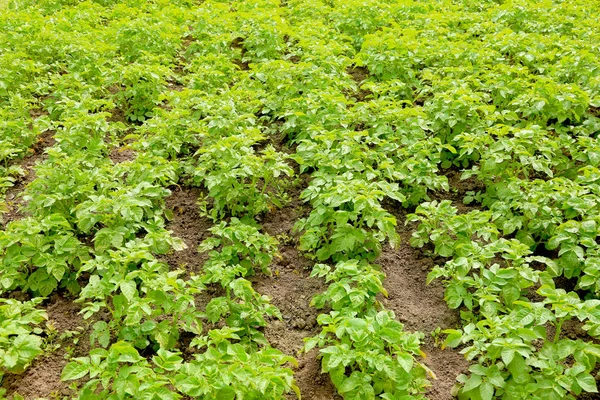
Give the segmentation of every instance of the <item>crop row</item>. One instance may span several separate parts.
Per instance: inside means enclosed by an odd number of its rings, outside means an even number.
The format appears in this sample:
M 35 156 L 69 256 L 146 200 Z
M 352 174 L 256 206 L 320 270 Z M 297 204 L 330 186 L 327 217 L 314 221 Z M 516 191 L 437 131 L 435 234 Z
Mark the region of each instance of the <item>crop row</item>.
M 181 151 L 169 152 L 183 137 L 171 141 L 172 128 L 160 130 L 174 114 L 165 112 L 165 119 L 156 116 L 151 124 L 136 129 L 114 120 L 117 106 L 128 121 L 144 121 L 160 101 L 157 96 L 166 90 L 166 76 L 170 70 L 159 63 L 174 63 L 174 53 L 169 59 L 163 50 L 176 46 L 182 35 L 175 23 L 181 23 L 181 9 L 174 6 L 156 7 L 154 12 L 168 12 L 168 31 L 175 33 L 154 49 L 146 44 L 157 36 L 148 37 L 145 43 L 129 46 L 136 41 L 123 32 L 112 57 L 79 65 L 62 65 L 60 58 L 47 65 L 64 70 L 35 96 L 48 96 L 44 102 L 57 145 L 47 150 L 48 159 L 36 168 L 36 178 L 24 191 L 28 217 L 10 223 L 2 234 L 3 268 L 3 291 L 21 290 L 43 297 L 62 287 L 77 295 L 85 318 L 95 320 L 90 340 L 96 348 L 86 357 L 75 358 L 63 371 L 62 379 L 75 380 L 88 376 L 77 397 L 82 398 L 136 398 L 140 397 L 181 398 L 181 394 L 226 398 L 279 398 L 294 387 L 291 370 L 281 366 L 294 360 L 269 346 L 261 331 L 268 318 L 280 315 L 264 296 L 260 296 L 243 277 L 254 274 L 254 268 L 266 272 L 276 249 L 276 240 L 261 233 L 251 218 L 269 205 L 269 179 L 291 172 L 272 148 L 257 156 L 252 148 L 263 137 L 250 128 L 228 133 L 229 139 L 220 131 L 213 131 L 213 141 L 205 137 L 195 159 L 184 166 L 191 171 L 190 183 L 206 186 L 215 219 L 222 214 L 240 216 L 212 228 L 214 236 L 201 245 L 201 251 L 211 252 L 202 274 L 182 280 L 183 271 L 172 271 L 155 257 L 185 246 L 165 229 L 164 198 L 170 193 L 166 187 L 176 183 L 184 168 L 171 157 Z M 44 314 L 31 308 L 42 300 L 38 298 L 17 307 L 11 301 L 4 309 L 9 325 L 4 370 L 20 373 L 40 351 L 42 339 L 26 332 L 42 333 L 33 325 L 41 323 Z M 109 158 L 113 143 L 119 142 L 126 133 L 143 138 L 130 145 L 137 150 L 135 159 L 116 164 Z M 82 30 L 86 19 L 106 10 L 88 3 L 78 8 L 75 17 L 66 9 L 56 23 L 77 21 Z M 193 361 L 185 362 L 177 350 L 181 331 L 196 335 L 191 347 L 199 349 Z M 213 298 L 200 312 L 196 297 L 208 285 L 219 285 L 225 295 Z M 214 178 L 233 171 L 242 160 L 240 171 L 231 180 L 240 182 L 240 193 L 222 192 L 232 182 Z M 133 9 L 115 7 L 112 11 L 112 19 Z M 129 56 L 138 60 L 135 64 L 117 65 Z M 167 148 L 148 147 L 148 143 L 169 143 Z M 228 153 L 233 157 L 228 166 L 220 163 Z M 191 143 L 198 147 L 199 132 L 193 133 Z M 87 50 L 96 58 L 99 43 Z M 82 38 L 75 35 L 70 39 L 80 46 Z M 145 57 L 131 54 L 144 48 Z M 150 361 L 139 354 L 155 354 Z M 165 27 L 158 23 L 155 34 Z M 256 187 L 259 178 L 264 187 Z
M 311 208 L 296 224 L 299 249 L 315 261 L 312 275 L 327 280 L 327 290 L 313 298 L 322 332 L 306 341 L 305 350 L 319 348 L 322 368 L 345 399 L 422 399 L 432 375 L 421 361 L 420 333 L 409 333 L 382 304 L 385 277 L 376 263 L 384 242 L 400 246 L 392 208 L 412 211 L 406 220 L 419 223 L 411 242 L 441 260 L 428 277 L 444 281 L 448 306 L 461 312 L 463 328 L 445 330 L 445 346 L 460 347 L 472 366 L 459 379 L 459 399 L 562 399 L 597 390 L 594 374 L 600 349 L 595 342 L 600 333 L 598 214 L 600 72 L 598 24 L 592 16 L 597 6 L 586 0 L 564 3 L 441 1 L 435 3 L 371 1 L 277 1 L 217 2 L 160 1 L 140 3 L 104 1 L 73 3 L 67 1 L 15 2 L 0 18 L 0 30 L 14 33 L 0 37 L 0 159 L 0 186 L 3 191 L 22 173 L 12 160 L 27 154 L 41 134 L 53 134 L 55 141 L 24 192 L 26 218 L 10 222 L 0 234 L 1 271 L 0 288 L 3 297 L 18 289 L 35 297 L 31 301 L 0 300 L 0 371 L 19 373 L 44 349 L 40 298 L 65 289 L 78 298 L 84 318 L 93 321 L 91 354 L 72 360 L 63 371 L 64 380 L 85 379 L 77 389 L 79 398 L 281 398 L 296 388 L 290 366 L 295 361 L 269 345 L 263 330 L 280 312 L 245 279 L 268 272 L 278 241 L 261 231 L 260 217 L 287 202 L 286 191 L 295 184 L 293 162 L 310 181 L 300 196 Z M 203 188 L 198 206 L 215 223 L 199 250 L 208 256 L 199 275 L 165 265 L 160 256 L 186 246 L 165 228 L 171 214 L 164 206 L 171 186 L 182 183 Z M 466 211 L 451 201 L 431 201 L 450 190 L 446 169 L 457 170 L 474 187 L 458 196 L 477 210 Z M 110 155 L 126 142 L 135 158 L 116 164 Z M 580 340 L 567 337 L 563 331 L 574 322 L 585 331 Z M 195 336 L 188 348 L 182 348 L 182 335 Z M 286 156 L 279 143 L 292 147 L 295 153 Z M 208 289 L 218 295 L 203 304 Z M 32 122 L 30 112 L 46 114 Z

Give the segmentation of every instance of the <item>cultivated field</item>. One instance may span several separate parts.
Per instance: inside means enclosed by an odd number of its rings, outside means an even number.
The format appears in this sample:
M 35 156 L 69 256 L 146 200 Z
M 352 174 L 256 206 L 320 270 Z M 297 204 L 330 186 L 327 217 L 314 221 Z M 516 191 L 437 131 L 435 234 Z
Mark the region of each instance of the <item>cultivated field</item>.
M 537 400 L 596 399 L 600 365 L 600 8 L 597 0 L 247 0 L 243 1 L 191 0 L 0 0 L 0 399 L 80 399 L 335 400 L 408 399 Z

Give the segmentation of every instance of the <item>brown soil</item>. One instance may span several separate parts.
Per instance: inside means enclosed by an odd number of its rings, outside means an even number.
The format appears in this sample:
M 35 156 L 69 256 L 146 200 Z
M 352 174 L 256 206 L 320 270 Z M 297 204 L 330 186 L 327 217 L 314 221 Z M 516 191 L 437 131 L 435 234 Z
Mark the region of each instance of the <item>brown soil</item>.
M 424 257 L 422 253 L 408 244 L 410 236 L 409 232 L 402 232 L 402 244 L 395 250 L 386 245 L 376 263 L 380 265 L 386 276 L 384 284 L 388 292 L 388 298 L 384 299 L 383 303 L 387 309 L 394 311 L 398 320 L 403 323 L 407 331 L 419 331 L 425 333 L 424 342 L 422 348 L 426 356 L 423 362 L 433 371 L 437 379 L 431 379 L 432 385 L 427 395 L 430 400 L 446 400 L 452 398 L 451 391 L 457 376 L 467 370 L 468 364 L 462 355 L 451 349 L 442 350 L 434 346 L 434 340 L 430 334 L 439 326 L 443 329 L 460 327 L 460 317 L 456 311 L 449 309 L 443 297 L 444 291 L 442 285 L 435 281 L 427 286 L 426 281 L 427 274 L 433 265 L 433 260 Z
M 304 339 L 316 335 L 320 330 L 316 320 L 320 311 L 309 305 L 312 297 L 326 290 L 326 286 L 322 279 L 310 278 L 311 261 L 302 256 L 294 246 L 283 246 L 280 251 L 281 257 L 272 264 L 273 277 L 258 277 L 253 280 L 253 286 L 259 293 L 267 295 L 272 298 L 272 304 L 278 307 L 282 314 L 282 320 L 273 320 L 265 330 L 265 334 L 272 346 L 297 359 L 299 364 L 294 370 L 297 383 L 304 399 L 327 400 L 340 399 L 327 374 L 322 374 L 317 349 L 307 353 L 301 353 L 304 343 Z M 294 399 L 295 395 L 290 395 L 288 399 Z
M 109 157 L 114 164 L 123 163 L 121 162 L 131 161 L 135 159 L 136 154 L 133 150 L 126 147 L 115 147 L 110 151 Z
M 53 350 L 51 344 L 47 354 L 37 358 L 23 374 L 17 375 L 7 375 L 2 383 L 2 388 L 6 389 L 9 396 L 19 393 L 27 400 L 37 399 L 41 397 L 49 398 L 60 396 L 67 396 L 72 394 L 69 388 L 69 382 L 61 382 L 60 377 L 62 370 L 69 360 L 65 359 L 68 351 L 73 357 L 86 356 L 89 352 L 89 332 L 83 327 L 87 325 L 79 314 L 80 306 L 72 301 L 74 299 L 67 298 L 60 294 L 54 294 L 50 298 L 46 307 L 48 315 L 48 326 L 56 329 L 56 334 L 50 338 L 50 342 L 61 346 Z M 77 331 L 82 331 L 75 345 L 73 339 L 66 338 L 61 340 L 59 336 L 68 331 Z
M 29 110 L 29 113 L 32 119 L 34 119 L 34 120 L 42 116 L 46 116 L 49 115 L 47 111 L 45 109 L 41 108 L 33 108 Z
M 362 102 L 366 101 L 372 97 L 373 93 L 369 90 L 365 90 L 360 88 L 363 82 L 370 77 L 369 70 L 365 67 L 352 66 L 347 68 L 346 71 L 358 85 L 359 88 L 353 93 L 349 96 L 352 97 L 358 102 Z
M 210 236 L 208 229 L 212 226 L 212 222 L 208 218 L 200 216 L 199 209 L 197 202 L 200 196 L 200 190 L 197 188 L 183 187 L 172 187 L 172 193 L 166 200 L 166 205 L 173 213 L 173 220 L 167 223 L 166 228 L 173 232 L 173 236 L 177 237 L 183 240 L 188 247 L 181 251 L 171 253 L 162 257 L 163 261 L 167 262 L 173 269 L 183 269 L 190 272 L 199 272 L 203 263 L 206 259 L 206 255 L 198 253 L 197 249 L 201 242 L 206 238 Z
M 446 200 L 450 200 L 452 204 L 457 210 L 460 215 L 477 209 L 481 209 L 480 205 L 474 202 L 467 205 L 463 201 L 468 191 L 485 191 L 485 185 L 477 180 L 473 177 L 463 180 L 461 178 L 462 172 L 455 169 L 449 169 L 441 172 L 447 177 L 450 188 L 450 192 L 440 191 L 429 193 L 430 198 L 439 202 Z
M 111 110 L 111 116 L 106 120 L 109 122 L 114 122 L 112 123 L 120 122 L 126 125 L 129 125 L 124 112 L 121 108 L 117 107 L 115 107 L 115 108 Z M 120 90 L 116 87 L 112 87 L 108 89 L 111 93 L 115 94 Z
M 24 217 L 25 216 L 21 209 L 23 205 L 22 193 L 25 187 L 36 178 L 34 167 L 40 162 L 44 161 L 47 157 L 45 153 L 46 148 L 51 147 L 55 144 L 54 131 L 47 131 L 39 136 L 38 140 L 31 149 L 31 154 L 27 156 L 23 159 L 16 163 L 25 171 L 24 175 L 19 178 L 12 187 L 7 190 L 5 198 L 6 200 L 7 211 L 1 217 L 3 229 L 10 222 Z
M 298 367 L 294 369 L 295 378 L 304 399 L 325 400 L 334 400 L 341 399 L 326 373 L 322 375 L 318 350 L 314 349 L 308 353 L 300 352 L 304 345 L 304 339 L 316 335 L 320 330 L 316 320 L 320 311 L 309 305 L 311 300 L 315 295 L 326 291 L 326 283 L 321 279 L 309 278 L 313 262 L 302 255 L 297 249 L 297 233 L 293 233 L 293 225 L 306 211 L 298 196 L 307 184 L 306 179 L 300 184 L 290 188 L 288 195 L 291 200 L 285 208 L 277 209 L 265 215 L 261 223 L 263 230 L 271 236 L 278 237 L 281 243 L 279 254 L 271 266 L 273 277 L 258 277 L 253 280 L 253 286 L 259 293 L 271 296 L 272 302 L 282 312 L 282 320 L 273 320 L 265 330 L 265 334 L 272 346 L 297 359 Z M 288 399 L 295 399 L 295 395 L 289 395 Z
M 346 69 L 346 73 L 348 73 L 353 79 L 355 81 L 360 84 L 361 83 L 365 80 L 369 78 L 370 74 L 368 68 L 366 67 L 355 66 L 351 66 Z

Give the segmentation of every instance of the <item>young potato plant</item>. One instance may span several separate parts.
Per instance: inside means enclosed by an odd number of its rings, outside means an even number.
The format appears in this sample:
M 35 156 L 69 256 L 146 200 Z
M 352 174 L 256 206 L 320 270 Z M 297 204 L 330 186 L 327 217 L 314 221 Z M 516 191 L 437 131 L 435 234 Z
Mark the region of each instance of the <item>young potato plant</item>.
M 159 221 L 162 213 L 162 199 L 170 193 L 167 189 L 144 181 L 134 187 L 121 186 L 120 188 L 96 195 L 92 195 L 86 200 L 74 208 L 77 225 L 80 231 L 87 234 L 94 231 L 94 248 L 98 254 L 109 248 L 119 248 L 127 241 L 135 238 L 135 234 L 143 229 L 147 232 L 152 232 L 150 227 L 154 221 Z
M 90 400 L 113 399 L 118 400 L 144 398 L 151 399 L 160 399 L 175 400 L 183 397 L 179 394 L 173 391 L 168 378 L 160 369 L 155 367 L 142 357 L 131 343 L 120 341 L 111 345 L 109 349 L 98 348 L 91 350 L 88 356 L 75 358 L 64 367 L 61 376 L 62 381 L 76 380 L 86 377 L 90 378 L 77 392 L 77 400 Z M 169 353 L 162 353 L 164 358 Z
M 118 70 L 119 76 L 114 77 L 112 81 L 107 82 L 108 85 L 119 85 L 115 94 L 115 103 L 123 109 L 128 120 L 135 122 L 142 122 L 153 116 L 153 109 L 160 104 L 160 96 L 166 89 L 166 81 L 169 79 L 171 72 L 169 68 L 157 64 L 151 58 L 149 63 L 134 63 L 121 66 Z
M 462 331 L 454 330 L 443 331 L 448 335 L 444 343 L 448 346 L 467 345 L 461 351 L 468 359 L 478 362 L 469 368 L 470 374 L 459 376 L 458 381 L 465 386 L 458 390 L 458 398 L 483 400 L 495 398 L 526 399 L 535 398 L 574 399 L 583 392 L 597 393 L 596 381 L 592 374 L 600 356 L 600 346 L 580 339 L 574 340 L 561 336 L 561 328 L 567 320 L 574 318 L 587 322 L 589 318 L 598 324 L 598 300 L 582 301 L 574 295 L 544 284 L 537 292 L 545 298 L 543 302 L 532 302 L 521 300 L 513 302 L 514 308 L 508 313 L 482 319 L 478 322 L 466 325 Z M 548 325 L 554 327 L 553 338 L 548 335 Z
M 489 224 L 491 212 L 476 210 L 467 214 L 457 214 L 457 209 L 451 205 L 449 200 L 425 202 L 416 208 L 415 213 L 407 214 L 407 222 L 421 222 L 412 234 L 410 244 L 415 247 L 421 247 L 430 242 L 434 245 L 434 253 L 444 257 L 450 257 L 456 254 L 461 255 L 462 249 L 472 244 L 474 237 L 483 243 L 498 240 L 499 232 L 493 224 Z
M 319 315 L 318 322 L 324 329 L 315 337 L 307 339 L 305 346 L 306 352 L 318 345 L 322 358 L 321 363 L 323 372 L 328 372 L 339 393 L 346 399 L 371 399 L 375 398 L 392 399 L 425 399 L 423 394 L 428 384 L 426 377 L 427 367 L 416 361 L 414 357 L 422 355 L 419 347 L 422 334 L 418 333 L 410 334 L 403 331 L 403 325 L 394 319 L 394 313 L 390 311 L 376 311 L 372 308 L 365 316 L 359 316 L 356 311 L 342 310 Z
M 356 257 L 373 260 L 379 253 L 382 241 L 388 239 L 393 246 L 399 243 L 400 238 L 395 229 L 396 219 L 383 208 L 380 203 L 385 196 L 401 201 L 405 198 L 399 193 L 397 184 L 367 181 L 348 172 L 340 176 L 315 172 L 310 186 L 302 192 L 301 198 L 311 203 L 313 209 L 308 217 L 298 220 L 294 228 L 304 232 L 300 239 L 300 250 L 314 252 L 317 259 L 321 261 L 330 259 L 337 260 Z
M 176 374 L 174 380 L 174 386 L 189 396 L 203 396 L 211 398 L 236 399 L 269 399 L 276 400 L 293 391 L 300 400 L 300 392 L 294 381 L 292 369 L 284 366 L 291 365 L 297 366 L 296 360 L 267 345 L 260 349 L 244 344 L 240 328 L 232 327 L 210 330 L 206 336 L 198 336 L 193 341 L 193 345 L 204 351 L 195 355 L 195 360 L 175 367 Z
M 362 314 L 370 310 L 378 308 L 380 304 L 376 298 L 379 293 L 387 297 L 387 292 L 383 285 L 384 275 L 377 266 L 371 265 L 364 261 L 354 260 L 348 260 L 337 263 L 334 269 L 324 264 L 315 264 L 310 277 L 325 277 L 329 285 L 326 291 L 313 297 L 310 304 L 318 309 L 322 309 L 327 306 L 335 311 L 352 310 Z
M 461 249 L 461 255 L 447 261 L 444 265 L 434 267 L 427 279 L 428 283 L 436 279 L 443 278 L 446 284 L 444 297 L 449 307 L 453 309 L 466 308 L 461 314 L 464 320 L 471 320 L 486 317 L 491 317 L 511 310 L 515 301 L 526 300 L 527 289 L 534 287 L 539 280 L 539 271 L 534 270 L 530 264 L 536 263 L 541 264 L 549 261 L 541 257 L 531 257 L 529 247 L 514 239 L 510 240 L 501 239 L 481 247 L 476 243 L 464 245 Z
M 257 154 L 252 147 L 265 139 L 259 132 L 248 132 L 243 135 L 233 135 L 205 145 L 197 153 L 199 157 L 197 164 L 192 173 L 194 183 L 204 185 L 208 190 L 208 195 L 212 201 L 212 209 L 207 211 L 208 199 L 202 200 L 201 205 L 207 214 L 215 220 L 226 215 L 237 216 L 255 216 L 270 210 L 274 207 L 280 207 L 286 195 L 281 190 L 284 177 L 292 177 L 293 171 L 285 161 L 285 156 L 277 151 L 270 145 Z
M 47 296 L 60 286 L 66 288 L 73 293 L 79 292 L 80 288 L 76 280 L 77 272 L 83 263 L 90 259 L 90 249 L 79 241 L 68 221 L 59 214 L 52 214 L 40 220 L 31 217 L 12 222 L 6 230 L 0 231 L 0 246 L 2 258 L 2 274 L 0 278 L 0 292 L 5 292 L 19 288 L 41 296 Z
M 228 326 L 238 328 L 240 339 L 245 345 L 254 346 L 260 345 L 267 346 L 268 342 L 265 337 L 263 330 L 268 324 L 268 319 L 282 319 L 281 313 L 278 308 L 271 304 L 268 296 L 262 295 L 254 290 L 250 281 L 242 278 L 236 278 L 225 287 L 226 296 L 212 298 L 206 306 L 205 315 L 208 321 L 214 325 L 223 320 Z
M 499 124 L 489 128 L 484 132 L 470 133 L 464 133 L 456 137 L 460 151 L 460 158 L 471 158 L 475 157 L 480 160 L 479 165 L 463 172 L 463 178 L 475 176 L 489 187 L 500 181 L 505 181 L 512 177 L 537 178 L 548 179 L 557 176 L 572 176 L 576 169 L 575 163 L 564 153 L 563 149 L 573 147 L 575 140 L 568 134 L 559 135 L 555 132 L 544 129 L 538 125 L 531 125 L 524 128 L 518 128 L 508 125 Z M 532 142 L 536 143 L 535 147 L 530 146 Z
M 97 341 L 100 346 L 107 348 L 113 335 L 120 340 L 125 340 L 141 350 L 151 346 L 155 349 L 171 349 L 176 346 L 181 331 L 199 334 L 202 330 L 202 319 L 204 315 L 196 309 L 194 296 L 204 288 L 196 279 L 185 281 L 179 277 L 183 271 L 169 271 L 166 265 L 156 261 L 151 252 L 152 246 L 143 240 L 129 241 L 124 248 L 99 255 L 84 265 L 81 270 L 94 272 L 86 286 L 82 289 L 78 302 L 85 303 L 81 312 L 87 320 L 98 312 L 107 309 L 112 316 L 108 322 L 98 321 L 93 325 L 94 329 L 90 337 L 92 344 Z M 165 315 L 170 315 L 169 320 L 161 317 Z
M 199 247 L 198 252 L 208 252 L 209 258 L 204 266 L 206 283 L 217 283 L 226 288 L 236 277 L 254 276 L 258 271 L 271 276 L 269 266 L 273 258 L 277 253 L 277 240 L 270 236 L 259 231 L 259 226 L 252 220 L 246 219 L 242 221 L 237 218 L 232 218 L 228 224 L 223 222 L 208 229 L 214 236 L 204 240 Z
M 22 302 L 11 299 L 0 299 L 0 380 L 5 373 L 19 374 L 23 372 L 29 366 L 36 356 L 42 354 L 43 350 L 43 339 L 39 336 L 42 332 L 41 323 L 47 320 L 47 313 L 38 307 L 44 298 L 35 298 L 26 302 Z
M 177 107 L 170 110 L 166 110 L 162 108 L 155 109 L 153 118 L 144 122 L 144 124 L 136 128 L 135 133 L 126 137 L 137 140 L 131 145 L 143 154 L 149 153 L 157 157 L 174 160 L 179 156 L 193 153 L 193 149 L 199 145 L 200 138 L 203 136 L 201 124 L 193 118 L 193 110 L 181 107 Z M 184 95 L 179 92 L 174 92 L 166 100 L 171 103 L 179 102 L 183 101 Z

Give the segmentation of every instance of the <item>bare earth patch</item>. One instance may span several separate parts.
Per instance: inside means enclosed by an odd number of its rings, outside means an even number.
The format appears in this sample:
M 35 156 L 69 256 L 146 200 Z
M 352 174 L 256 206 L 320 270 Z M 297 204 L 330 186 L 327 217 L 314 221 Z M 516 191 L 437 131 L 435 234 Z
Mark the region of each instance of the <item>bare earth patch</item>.
M 60 377 L 62 370 L 68 361 L 66 357 L 68 351 L 75 357 L 88 355 L 90 349 L 89 336 L 89 331 L 81 328 L 87 325 L 79 314 L 80 305 L 73 302 L 73 298 L 68 298 L 61 294 L 53 294 L 45 307 L 48 314 L 48 324 L 54 327 L 57 333 L 51 341 L 60 344 L 59 348 L 34 360 L 33 364 L 21 375 L 6 375 L 1 387 L 6 388 L 9 395 L 19 394 L 27 400 L 67 396 L 72 394 L 69 388 L 69 382 L 61 382 Z M 60 341 L 60 336 L 67 331 L 75 331 L 82 330 L 78 338 L 77 344 L 73 344 L 73 340 L 66 338 Z
M 451 391 L 457 375 L 467 370 L 468 364 L 463 355 L 452 349 L 442 350 L 434 345 L 434 341 L 430 333 L 438 327 L 444 328 L 456 328 L 460 326 L 460 318 L 458 312 L 449 309 L 443 297 L 444 290 L 440 283 L 433 282 L 429 285 L 426 284 L 427 273 L 433 265 L 433 260 L 423 257 L 422 252 L 409 246 L 409 233 L 403 232 L 401 245 L 396 249 L 385 246 L 380 256 L 375 263 L 381 265 L 383 272 L 387 275 L 384 284 L 390 297 L 383 300 L 385 307 L 393 311 L 399 321 L 403 323 L 407 331 L 420 331 L 426 334 L 421 348 L 426 355 L 424 362 L 434 373 L 437 379 L 431 379 L 431 386 L 427 394 L 429 400 L 447 400 L 452 398 Z
M 32 153 L 17 163 L 24 171 L 24 175 L 17 180 L 14 185 L 7 189 L 5 199 L 6 199 L 7 211 L 2 216 L 2 228 L 4 228 L 9 222 L 23 218 L 26 215 L 20 210 L 23 205 L 22 193 L 26 186 L 36 178 L 34 167 L 40 162 L 44 161 L 47 157 L 45 153 L 46 148 L 52 147 L 55 143 L 54 136 L 55 131 L 47 131 L 39 136 L 37 143 L 31 149 Z
M 171 194 L 166 200 L 166 205 L 173 213 L 173 219 L 167 223 L 166 227 L 173 232 L 173 236 L 177 237 L 183 240 L 188 247 L 181 251 L 171 253 L 162 257 L 162 260 L 166 262 L 174 269 L 183 269 L 190 272 L 200 272 L 203 263 L 206 259 L 206 255 L 198 253 L 197 249 L 201 242 L 206 238 L 210 236 L 208 229 L 212 226 L 212 222 L 207 218 L 200 215 L 197 203 L 201 192 L 198 188 L 180 187 L 174 187 Z

